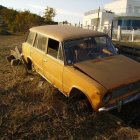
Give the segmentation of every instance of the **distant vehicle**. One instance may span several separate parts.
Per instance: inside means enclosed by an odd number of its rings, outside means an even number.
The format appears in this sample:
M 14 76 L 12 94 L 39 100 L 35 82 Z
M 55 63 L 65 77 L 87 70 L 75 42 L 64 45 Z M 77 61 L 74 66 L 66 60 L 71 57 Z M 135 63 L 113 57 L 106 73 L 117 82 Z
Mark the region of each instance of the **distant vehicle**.
M 77 104 L 78 107 L 82 106 L 81 102 L 83 102 L 87 99 L 95 111 L 104 111 L 109 110 L 116 107 L 120 107 L 124 104 L 133 100 L 140 97 L 140 64 L 122 55 L 117 54 L 117 52 L 112 43 L 110 37 L 106 34 L 85 29 L 65 25 L 50 25 L 46 26 L 42 26 L 31 28 L 28 35 L 26 42 L 23 43 L 22 48 L 22 52 L 25 59 L 27 63 L 28 69 L 34 69 L 43 77 L 62 92 L 65 96 L 70 97 L 77 97 L 81 96 L 86 98 L 76 98 L 73 104 Z

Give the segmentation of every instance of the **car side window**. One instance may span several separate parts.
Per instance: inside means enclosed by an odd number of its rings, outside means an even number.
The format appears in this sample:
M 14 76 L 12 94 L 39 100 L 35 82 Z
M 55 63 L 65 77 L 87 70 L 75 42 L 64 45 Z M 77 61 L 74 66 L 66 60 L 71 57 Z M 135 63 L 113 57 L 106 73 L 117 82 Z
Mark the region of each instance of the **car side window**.
M 58 59 L 63 60 L 63 57 L 62 48 L 59 41 L 57 41 L 53 39 L 49 38 L 48 43 L 48 52 L 47 53 L 52 56 Z
M 30 44 L 31 45 L 32 45 L 35 35 L 35 33 L 30 31 L 27 38 L 26 42 Z
M 47 39 L 45 36 L 37 34 L 36 39 L 34 45 L 34 47 L 38 48 L 40 50 L 45 52 L 46 47 Z

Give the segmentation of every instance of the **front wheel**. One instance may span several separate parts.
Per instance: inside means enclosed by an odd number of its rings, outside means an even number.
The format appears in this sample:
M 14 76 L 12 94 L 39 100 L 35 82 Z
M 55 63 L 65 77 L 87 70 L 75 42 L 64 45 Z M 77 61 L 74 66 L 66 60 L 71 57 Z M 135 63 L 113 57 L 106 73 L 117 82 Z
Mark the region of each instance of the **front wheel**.
M 82 116 L 84 115 L 88 115 L 94 112 L 93 111 L 93 110 L 90 105 L 88 101 L 84 99 L 83 100 L 75 101 L 75 104 L 74 102 L 72 107 L 75 113 L 79 115 L 83 115 Z
M 79 93 L 81 94 L 71 96 L 69 100 L 69 105 L 72 111 L 77 115 L 83 116 L 92 114 L 93 112 L 94 114 L 94 111 L 92 107 L 91 106 L 91 105 L 88 100 L 83 93 Z

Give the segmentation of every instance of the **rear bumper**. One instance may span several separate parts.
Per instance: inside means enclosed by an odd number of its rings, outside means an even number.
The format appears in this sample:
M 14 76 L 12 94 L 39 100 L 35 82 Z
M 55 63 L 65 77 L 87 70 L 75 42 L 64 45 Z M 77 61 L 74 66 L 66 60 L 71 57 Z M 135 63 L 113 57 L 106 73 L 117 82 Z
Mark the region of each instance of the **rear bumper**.
M 125 104 L 129 103 L 136 100 L 140 99 L 140 93 L 138 93 L 125 99 L 121 102 L 120 101 L 121 105 L 119 103 L 117 104 L 116 102 L 116 104 L 109 107 L 102 107 L 98 109 L 99 112 L 108 111 L 118 108 L 121 108 L 119 107 Z

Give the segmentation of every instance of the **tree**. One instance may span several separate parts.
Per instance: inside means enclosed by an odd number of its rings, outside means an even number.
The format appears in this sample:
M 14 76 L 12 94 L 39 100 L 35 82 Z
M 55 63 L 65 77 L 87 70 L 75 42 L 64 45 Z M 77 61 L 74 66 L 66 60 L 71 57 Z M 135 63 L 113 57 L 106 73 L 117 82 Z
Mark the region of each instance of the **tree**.
M 48 7 L 45 9 L 44 20 L 47 24 L 49 24 L 53 22 L 53 18 L 55 17 L 56 13 L 55 9 L 50 7 Z
M 38 15 L 34 14 L 27 10 L 23 11 L 17 11 L 13 9 L 9 9 L 0 5 L 0 30 L 5 30 L 15 32 L 25 32 L 30 28 L 34 26 L 42 25 L 45 24 L 44 19 L 45 18 Z
M 22 11 L 17 14 L 14 24 L 14 26 L 13 26 L 15 31 L 24 32 L 25 32 L 30 28 L 34 26 L 36 26 L 44 24 L 44 18 L 41 17 L 35 14 L 30 13 L 30 11 L 25 10 L 27 11 Z
M 15 18 L 18 13 L 16 10 L 4 8 L 1 10 L 1 14 L 3 19 L 7 25 L 12 24 L 10 23 L 14 22 Z
M 1 35 L 2 31 L 5 31 L 7 27 L 0 14 L 0 33 Z
M 66 20 L 61 23 L 65 24 L 68 24 L 68 21 Z

